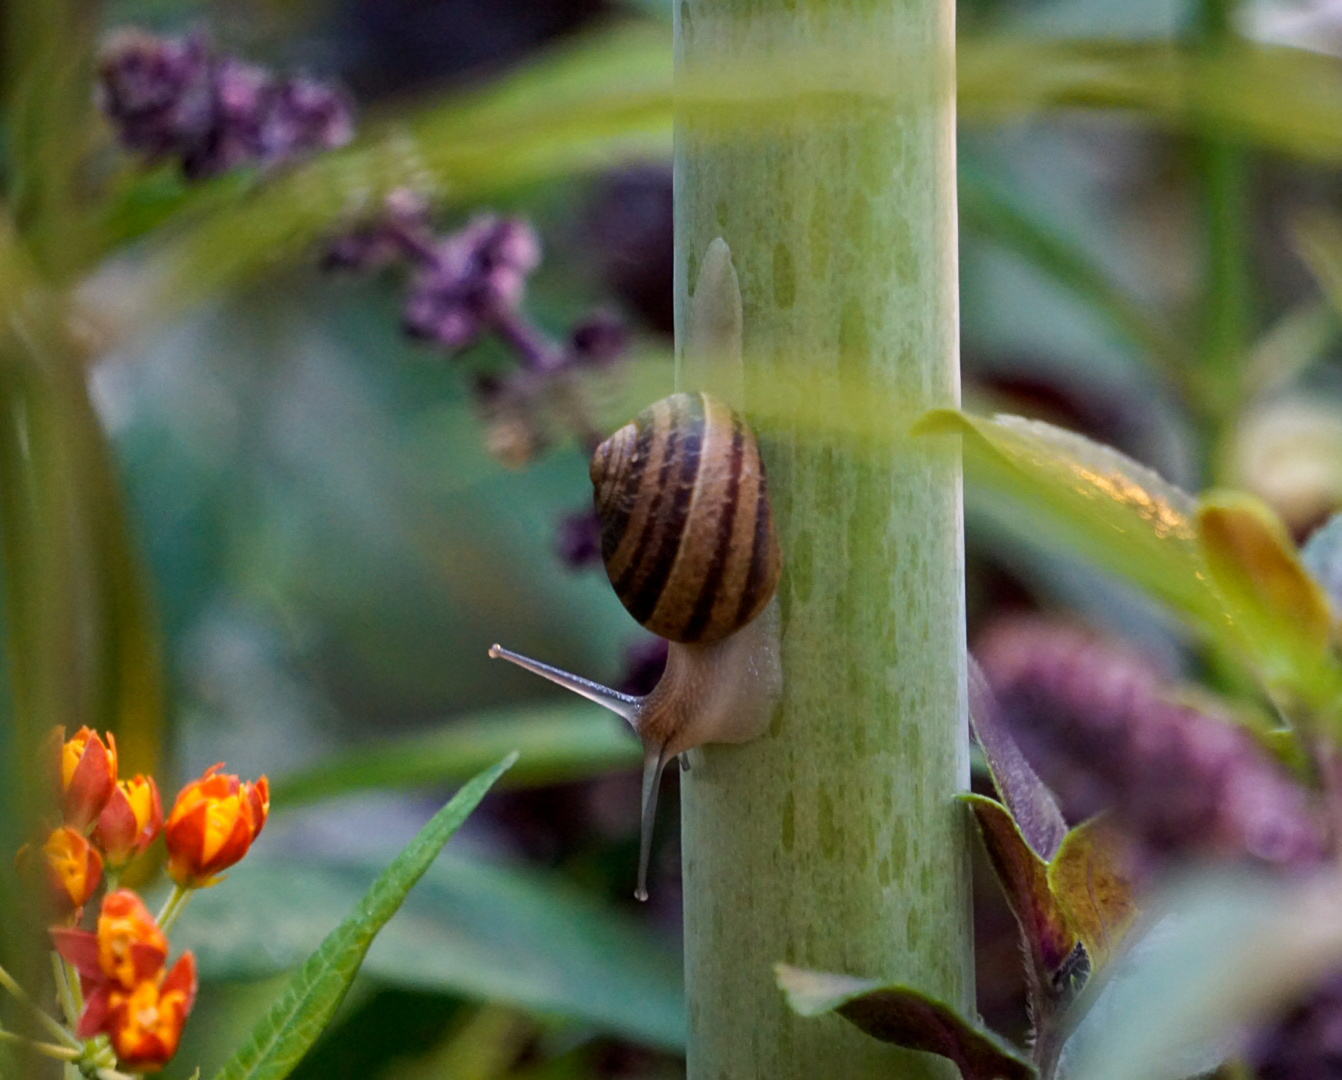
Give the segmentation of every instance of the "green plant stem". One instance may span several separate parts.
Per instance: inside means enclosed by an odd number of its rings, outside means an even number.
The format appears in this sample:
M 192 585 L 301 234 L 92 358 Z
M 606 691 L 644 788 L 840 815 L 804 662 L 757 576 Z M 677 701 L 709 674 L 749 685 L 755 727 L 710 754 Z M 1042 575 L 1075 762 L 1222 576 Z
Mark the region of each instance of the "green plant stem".
M 1213 120 L 1204 120 L 1194 153 L 1201 191 L 1204 245 L 1203 331 L 1193 405 L 1202 429 L 1209 483 L 1220 482 L 1224 471 L 1225 439 L 1233 429 L 1243 403 L 1246 367 L 1253 324 L 1249 181 L 1246 155 L 1241 143 Z M 1236 0 L 1196 0 L 1191 42 L 1199 63 L 1194 68 L 1198 82 L 1226 77 L 1217 61 L 1237 47 L 1233 21 Z M 1205 88 L 1214 93 L 1214 84 Z
M 53 976 L 57 997 L 62 1009 L 67 1025 L 74 1027 L 82 1010 L 82 992 L 79 987 L 77 974 L 71 971 L 70 965 L 57 953 L 53 951 L 51 957 Z M 72 984 L 72 974 L 75 978 Z
M 74 1062 L 80 1057 L 80 1050 L 66 1046 L 62 1046 L 30 1039 L 0 1028 L 0 1040 L 26 1046 L 48 1057 L 68 1062 Z
M 72 1048 L 82 1048 L 82 1042 L 34 1002 L 31 998 L 4 968 L 0 966 L 0 989 L 3 989 L 33 1013 L 36 1019 L 59 1041 Z
M 196 890 L 179 884 L 174 884 L 173 889 L 156 919 L 162 932 L 167 933 L 175 923 Z
M 904 434 L 922 410 L 958 402 L 953 54 L 954 10 L 947 0 L 802 1 L 766 6 L 743 0 L 686 0 L 677 7 L 677 74 L 704 83 L 744 62 L 857 40 L 887 46 L 889 69 L 907 74 L 890 97 L 832 94 L 822 123 L 780 99 L 764 125 L 742 125 L 725 134 L 686 106 L 676 119 L 676 334 L 683 347 L 688 288 L 711 241 L 720 235 L 730 248 L 742 295 L 747 408 L 800 374 L 827 386 L 850 386 L 881 406 L 879 436 L 862 442 L 799 420 L 808 402 L 798 399 L 760 427 L 785 568 L 780 591 L 785 692 L 769 734 L 743 746 L 705 746 L 682 779 L 689 1079 L 950 1076 L 946 1062 L 883 1045 L 845 1024 L 791 1015 L 773 981 L 774 963 L 898 979 L 972 1014 L 966 821 L 952 795 L 968 785 L 959 460 L 945 443 L 910 445 Z

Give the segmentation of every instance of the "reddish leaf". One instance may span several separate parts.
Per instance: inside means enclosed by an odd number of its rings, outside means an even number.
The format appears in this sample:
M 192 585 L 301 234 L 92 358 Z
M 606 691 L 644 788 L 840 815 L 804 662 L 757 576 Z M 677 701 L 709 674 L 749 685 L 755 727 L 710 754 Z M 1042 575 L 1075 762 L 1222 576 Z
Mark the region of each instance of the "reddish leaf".
M 1068 829 L 1053 794 L 1043 783 L 1022 753 L 1000 715 L 992 690 L 978 665 L 971 656 L 968 673 L 969 715 L 976 739 L 982 748 L 999 795 L 1009 809 L 1016 827 L 1032 849 L 1044 860 L 1052 859 Z
M 972 794 L 962 797 L 973 810 L 990 859 L 1026 943 L 1040 985 L 1053 986 L 1056 977 L 1072 955 L 1079 939 L 1069 923 L 1066 912 L 1055 899 L 1050 889 L 1049 867 L 1026 842 L 1006 808 L 992 799 Z
M 910 1049 L 937 1054 L 954 1062 L 966 1080 L 1036 1080 L 1036 1069 L 1000 1037 L 974 1024 L 943 1003 L 908 987 L 800 969 L 779 963 L 775 968 L 780 988 L 784 990 L 793 1010 L 807 1017 L 834 1011 L 877 1039 Z

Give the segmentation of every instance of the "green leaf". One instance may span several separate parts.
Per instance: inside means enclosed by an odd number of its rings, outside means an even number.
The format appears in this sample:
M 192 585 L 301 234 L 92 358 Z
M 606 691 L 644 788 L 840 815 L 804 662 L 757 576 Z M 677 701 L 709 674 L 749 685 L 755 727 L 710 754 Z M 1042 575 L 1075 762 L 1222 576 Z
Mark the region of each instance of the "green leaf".
M 1082 247 L 1045 221 L 1044 213 L 1031 213 L 976 170 L 962 163 L 959 172 L 959 208 L 961 227 L 1010 250 L 1082 300 L 1107 321 L 1112 328 L 1137 347 L 1163 372 L 1173 377 L 1180 372 L 1183 358 L 1179 347 L 1168 331 L 1152 318 L 1148 308 L 1123 291 Z
M 321 760 L 308 769 L 279 778 L 272 786 L 273 803 L 281 808 L 364 790 L 452 784 L 461 782 L 513 747 L 522 755 L 502 783 L 511 787 L 562 782 L 638 766 L 642 749 L 624 726 L 601 709 L 578 703 L 504 710 L 445 721 L 437 731 L 382 743 Z
M 961 797 L 972 809 L 990 859 L 1011 910 L 1015 916 L 1033 963 L 1038 986 L 1053 989 L 1055 978 L 1073 954 L 1079 939 L 1069 920 L 1065 909 L 1055 900 L 1050 884 L 1049 866 L 1026 842 L 1006 808 L 994 800 L 973 793 Z
M 1270 685 L 1322 682 L 1322 694 L 1338 679 L 1331 652 L 1332 616 L 1323 588 L 1306 572 L 1294 544 L 1277 516 L 1257 499 L 1237 492 L 1211 492 L 1201 497 L 1197 513 L 1198 536 L 1209 571 L 1251 653 Z
M 216 1075 L 215 1080 L 280 1080 L 289 1074 L 324 1029 L 343 998 L 375 936 L 400 907 L 407 893 L 427 870 L 439 852 L 496 781 L 517 759 L 514 753 L 466 784 L 428 823 L 373 884 L 353 912 L 326 939 L 295 974 L 285 991 L 254 1029 L 249 1040 Z
M 1124 862 L 1122 842 L 1102 818 L 1094 818 L 1070 830 L 1047 870 L 1048 887 L 1068 922 L 1079 934 L 1096 971 L 1106 964 L 1118 947 L 1138 912 Z
M 1008 416 L 985 419 L 950 410 L 938 410 L 925 415 L 915 426 L 915 433 L 961 433 L 965 467 L 969 478 L 1004 494 L 1030 514 L 1031 520 L 1113 572 L 1129 579 L 1169 605 L 1208 634 L 1224 638 L 1231 633 L 1223 602 L 1211 586 L 1194 525 L 1195 506 L 1191 497 L 1118 451 L 1045 423 Z
M 434 863 L 406 902 L 399 917 L 384 929 L 364 960 L 363 974 L 391 985 L 476 998 L 569 1017 L 643 1043 L 678 1051 L 684 1045 L 685 1019 L 680 956 L 644 924 L 549 874 L 519 867 L 497 866 L 448 850 Z M 198 895 L 173 936 L 195 951 L 204 979 L 259 979 L 300 960 L 320 936 L 320 927 L 332 924 L 359 895 L 375 872 L 376 857 L 320 862 L 301 858 L 267 859 L 255 853 L 231 873 L 225 886 Z
M 1035 1068 L 1001 1038 L 962 1017 L 950 1007 L 908 987 L 801 969 L 780 963 L 775 968 L 779 986 L 786 994 L 791 1008 L 802 1016 L 813 1017 L 834 1011 L 874 1038 L 910 1049 L 937 1054 L 954 1062 L 966 1080 L 1034 1080 Z

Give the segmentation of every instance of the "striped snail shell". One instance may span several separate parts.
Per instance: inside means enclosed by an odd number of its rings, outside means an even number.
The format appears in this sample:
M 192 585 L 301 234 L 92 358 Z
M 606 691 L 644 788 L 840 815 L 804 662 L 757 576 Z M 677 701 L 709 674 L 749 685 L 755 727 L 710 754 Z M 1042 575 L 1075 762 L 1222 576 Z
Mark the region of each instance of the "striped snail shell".
M 669 760 L 702 743 L 747 742 L 766 731 L 780 688 L 778 604 L 772 602 L 782 567 L 756 438 L 740 414 L 706 393 L 680 393 L 660 400 L 599 445 L 590 466 L 595 502 L 602 525 L 602 552 L 610 580 L 626 609 L 646 628 L 671 642 L 664 677 L 646 697 L 627 695 L 494 645 L 490 657 L 505 658 L 625 717 L 644 744 L 643 813 L 637 898 L 646 899 L 646 877 L 660 775 Z
M 615 592 L 631 615 L 650 631 L 673 642 L 706 644 L 723 639 L 755 619 L 776 591 L 782 562 L 774 533 L 764 470 L 756 440 L 742 417 L 722 402 L 703 393 L 677 393 L 654 404 L 598 446 L 590 465 L 595 505 L 602 524 L 602 554 Z

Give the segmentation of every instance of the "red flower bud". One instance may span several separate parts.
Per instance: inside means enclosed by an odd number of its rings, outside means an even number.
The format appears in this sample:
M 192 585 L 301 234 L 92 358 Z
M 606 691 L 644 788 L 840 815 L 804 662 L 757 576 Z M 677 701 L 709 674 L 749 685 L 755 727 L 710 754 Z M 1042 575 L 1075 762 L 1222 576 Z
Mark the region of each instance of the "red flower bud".
M 41 848 L 58 907 L 79 909 L 91 898 L 101 881 L 103 864 L 99 853 L 78 830 L 67 826 L 54 830 Z
M 264 826 L 269 811 L 269 786 L 265 775 L 254 783 L 242 783 L 236 775 L 218 773 L 222 763 L 208 769 L 201 778 L 187 785 L 179 795 L 164 827 L 169 856 L 168 874 L 180 885 L 199 888 L 213 884 L 217 875 L 240 860 Z
M 94 834 L 95 842 L 102 848 L 105 861 L 112 868 L 121 869 L 149 846 L 162 828 L 163 815 L 157 786 L 151 777 L 137 775 L 131 780 L 118 781 L 99 817 Z
M 114 738 L 109 732 L 106 745 L 97 733 L 86 727 L 82 727 L 73 737 L 63 742 L 60 753 L 60 777 L 64 823 L 83 832 L 95 821 L 111 795 L 117 779 L 117 756 Z M 64 729 L 58 729 L 60 739 L 64 739 Z

